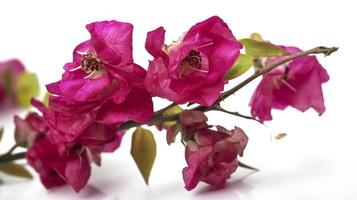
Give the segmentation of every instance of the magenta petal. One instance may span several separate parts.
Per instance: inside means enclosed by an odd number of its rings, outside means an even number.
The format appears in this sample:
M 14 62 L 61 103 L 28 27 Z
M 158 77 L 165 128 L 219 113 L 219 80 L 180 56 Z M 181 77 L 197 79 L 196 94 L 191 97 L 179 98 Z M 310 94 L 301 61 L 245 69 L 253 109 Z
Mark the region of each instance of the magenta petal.
M 60 112 L 52 110 L 46 107 L 40 102 L 34 99 L 31 100 L 32 105 L 41 111 L 44 115 L 44 117 L 50 126 L 55 130 L 52 136 L 56 141 L 62 141 L 71 142 L 81 134 L 93 121 L 93 114 L 88 112 L 84 113 L 64 112 Z
M 81 102 L 85 102 L 100 99 L 101 95 L 97 94 L 105 94 L 111 81 L 110 76 L 104 75 L 97 79 L 83 79 L 65 80 L 47 85 L 47 88 L 50 93 L 59 95 L 67 99 L 76 101 Z
M 236 40 L 226 23 L 219 17 L 217 16 L 213 16 L 205 20 L 194 25 L 186 34 L 183 40 L 188 40 L 203 39 L 209 37 L 220 38 L 231 41 L 236 41 Z
M 198 123 L 204 123 L 209 120 L 208 119 L 204 113 L 200 111 L 190 110 L 184 110 L 180 115 L 180 120 L 181 124 L 188 126 L 191 125 Z
M 119 22 L 115 21 L 103 21 L 92 23 L 87 25 L 87 28 L 91 35 L 91 41 L 95 51 L 98 56 L 104 60 L 112 65 L 116 65 L 120 63 L 125 65 L 133 62 L 132 55 L 132 38 L 133 26 L 128 23 Z
M 171 100 L 183 94 L 179 95 L 172 90 L 171 88 L 171 84 L 172 80 L 170 78 L 163 59 L 162 58 L 158 58 L 150 62 L 147 74 L 145 81 L 145 86 L 153 95 L 166 98 Z
M 167 55 L 163 50 L 164 43 L 165 37 L 165 29 L 162 27 L 160 27 L 156 29 L 147 33 L 147 36 L 145 46 L 146 50 L 154 57 L 161 57 L 166 63 Z
M 87 128 L 81 135 L 80 140 L 82 144 L 92 149 L 99 149 L 99 150 L 103 149 L 105 145 L 110 143 L 116 140 L 117 139 L 116 130 L 114 126 L 109 126 L 101 124 L 96 123 Z
M 125 132 L 119 131 L 116 134 L 116 138 L 111 142 L 106 144 L 104 147 L 103 152 L 113 152 L 120 147 L 122 139 L 125 134 Z
M 128 120 L 132 120 L 143 123 L 149 121 L 153 113 L 153 105 L 151 97 L 149 93 L 143 90 L 139 89 L 133 89 L 127 96 L 126 100 L 120 104 L 116 104 L 112 101 L 107 102 L 102 108 L 99 112 L 96 120 L 105 124 L 116 124 L 121 123 Z
M 39 173 L 41 181 L 46 188 L 50 188 L 60 186 L 66 184 L 65 180 L 59 175 L 57 171 L 53 168 L 51 163 L 55 160 L 59 158 L 58 153 L 54 145 L 46 138 L 38 140 L 27 152 L 26 157 L 28 163 Z
M 260 121 L 272 120 L 271 111 L 273 109 L 277 109 L 284 110 L 286 107 L 291 106 L 303 112 L 310 108 L 314 109 L 321 115 L 325 110 L 322 88 L 322 84 L 328 81 L 329 77 L 326 71 L 317 60 L 315 56 L 304 56 L 294 60 L 287 64 L 279 67 L 264 75 L 262 81 L 260 82 L 253 95 L 250 102 L 252 116 L 258 117 Z M 291 52 L 295 53 L 301 51 L 297 48 L 293 47 L 282 47 Z M 274 62 L 282 57 L 275 57 L 269 58 L 269 62 Z
M 0 84 L 0 105 L 2 103 L 6 96 L 6 89 L 2 86 Z
M 188 167 L 183 168 L 183 178 L 185 183 L 185 187 L 187 190 L 191 190 L 196 187 L 200 179 L 201 174 L 200 169 L 201 163 L 202 165 L 204 161 L 206 161 L 208 156 L 211 152 L 212 151 L 212 147 L 203 147 L 197 151 L 189 153 L 187 161 L 188 165 Z M 186 153 L 190 151 L 186 148 Z
M 78 153 L 69 158 L 66 165 L 65 171 L 65 175 L 69 184 L 71 185 L 76 192 L 79 192 L 87 183 L 89 179 L 91 170 L 90 167 L 85 151 L 81 152 L 83 153 Z

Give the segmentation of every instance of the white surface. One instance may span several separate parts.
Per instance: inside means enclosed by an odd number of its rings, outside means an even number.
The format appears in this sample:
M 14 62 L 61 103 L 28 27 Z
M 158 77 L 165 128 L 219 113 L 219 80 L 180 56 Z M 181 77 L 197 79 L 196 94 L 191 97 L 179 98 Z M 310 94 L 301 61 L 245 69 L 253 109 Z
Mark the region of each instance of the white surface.
M 355 7 L 350 1 L 311 1 L 307 0 L 293 1 L 274 1 L 270 0 L 258 1 L 164 1 L 77 1 L 13 1 L 0 2 L 0 60 L 16 57 L 22 59 L 28 69 L 37 72 L 43 84 L 57 80 L 60 76 L 63 64 L 72 59 L 71 55 L 75 46 L 89 37 L 84 25 L 93 21 L 114 19 L 134 23 L 134 57 L 137 63 L 146 67 L 150 58 L 144 48 L 146 32 L 162 25 L 167 29 L 167 42 L 175 39 L 195 23 L 215 14 L 221 16 L 229 25 L 237 37 L 246 37 L 252 32 L 259 32 L 267 39 L 278 44 L 295 45 L 305 49 L 320 45 L 339 46 L 340 50 L 332 56 L 327 58 L 319 57 L 322 64 L 328 69 L 331 79 L 324 87 L 327 111 L 321 118 L 311 110 L 303 114 L 292 109 L 282 112 L 277 111 L 273 113 L 274 120 L 265 127 L 253 122 L 222 114 L 210 113 L 210 123 L 225 125 L 230 128 L 238 124 L 251 137 L 243 160 L 261 169 L 258 173 L 251 174 L 246 170 L 238 170 L 229 181 L 226 188 L 222 190 L 210 190 L 203 182 L 192 192 L 184 191 L 181 170 L 185 165 L 183 147 L 179 142 L 169 147 L 165 143 L 164 134 L 157 132 L 158 156 L 152 173 L 150 186 L 146 187 L 129 154 L 130 135 L 124 138 L 122 146 L 115 154 L 105 155 L 102 168 L 93 167 L 93 172 L 88 185 L 80 194 L 76 194 L 68 186 L 46 191 L 38 179 L 30 181 L 5 177 L 6 184 L 0 186 L 0 200 L 17 199 L 80 199 L 84 198 L 101 199 L 262 199 L 339 199 L 350 200 L 357 199 L 356 185 L 357 171 L 355 113 L 357 112 L 355 50 L 357 32 L 354 28 L 356 16 Z M 233 97 L 226 100 L 224 107 L 238 110 L 243 113 L 249 113 L 248 102 L 255 84 L 242 90 Z M 7 130 L 4 141 L 0 146 L 0 152 L 6 151 L 12 143 L 11 118 L 0 118 L 0 124 L 6 125 Z M 289 135 L 281 141 L 272 140 L 271 136 L 284 131 Z

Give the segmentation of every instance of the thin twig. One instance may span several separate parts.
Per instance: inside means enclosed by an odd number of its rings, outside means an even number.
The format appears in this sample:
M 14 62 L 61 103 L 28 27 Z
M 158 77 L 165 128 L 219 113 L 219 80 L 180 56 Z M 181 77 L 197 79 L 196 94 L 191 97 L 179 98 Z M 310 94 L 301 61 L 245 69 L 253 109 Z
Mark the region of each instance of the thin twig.
M 19 145 L 15 144 L 8 150 L 9 151 L 5 153 L 4 156 L 12 154 L 12 153 L 18 146 Z
M 8 155 L 4 154 L 6 155 L 1 155 L 0 158 L 0 164 L 1 164 L 14 161 L 15 160 L 22 159 L 26 157 L 26 152 L 19 152 L 21 153 L 17 153 Z
M 263 123 L 253 117 L 241 114 L 237 112 L 235 112 L 229 111 L 223 108 L 219 105 L 215 105 L 217 106 L 211 107 L 211 109 L 205 111 L 218 111 L 229 114 L 237 116 L 243 118 L 251 120 L 253 120 L 262 124 Z

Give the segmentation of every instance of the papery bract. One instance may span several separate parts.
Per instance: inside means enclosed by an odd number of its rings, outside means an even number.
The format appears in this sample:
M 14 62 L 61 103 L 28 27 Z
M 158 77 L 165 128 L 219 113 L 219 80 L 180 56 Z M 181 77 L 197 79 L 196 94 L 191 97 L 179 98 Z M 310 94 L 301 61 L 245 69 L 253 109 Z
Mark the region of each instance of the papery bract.
M 256 89 L 250 101 L 251 111 L 252 116 L 257 118 L 261 121 L 272 120 L 271 111 L 273 109 L 278 109 L 282 110 L 289 106 L 291 106 L 303 112 L 310 108 L 314 109 L 321 115 L 325 110 L 322 88 L 322 84 L 328 81 L 329 77 L 326 71 L 317 60 L 315 56 L 302 56 L 304 57 L 297 58 L 286 64 L 282 65 L 263 75 L 263 78 Z M 262 63 L 263 67 L 285 57 L 283 56 L 267 57 Z M 300 49 L 293 47 L 282 47 L 290 54 L 296 53 L 301 51 Z
M 219 17 L 214 16 L 193 26 L 178 42 L 165 48 L 164 39 L 165 30 L 161 27 L 148 33 L 145 46 L 147 50 L 154 58 L 149 64 L 148 73 L 146 79 L 146 87 L 153 95 L 168 99 L 176 103 L 180 104 L 189 102 L 198 103 L 205 106 L 210 106 L 216 101 L 224 87 L 224 85 L 227 81 L 223 76 L 232 66 L 238 57 L 240 49 L 242 48 L 241 44 L 236 40 L 228 26 Z

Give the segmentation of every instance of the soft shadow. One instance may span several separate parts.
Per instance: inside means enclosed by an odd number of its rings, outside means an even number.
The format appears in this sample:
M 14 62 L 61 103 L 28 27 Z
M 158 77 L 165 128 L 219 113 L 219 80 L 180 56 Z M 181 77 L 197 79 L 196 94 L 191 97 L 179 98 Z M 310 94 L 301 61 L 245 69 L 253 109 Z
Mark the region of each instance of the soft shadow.
M 230 182 L 225 183 L 224 185 L 216 186 L 216 187 L 208 185 L 199 190 L 195 195 L 197 197 L 201 197 L 214 194 L 221 195 L 221 194 L 225 194 L 225 196 L 235 196 L 235 199 L 241 199 L 239 198 L 246 199 L 253 199 L 252 191 L 253 187 L 249 184 L 247 183 L 246 179 L 250 176 L 256 173 L 255 171 L 250 171 L 245 174 Z
M 65 199 L 73 199 L 74 196 L 76 200 L 77 199 L 103 199 L 107 197 L 108 195 L 96 187 L 93 186 L 89 184 L 78 193 L 77 193 L 68 185 L 66 185 L 54 188 L 48 190 L 48 195 L 54 197 L 56 196 Z
M 240 188 L 243 189 L 247 186 L 244 182 L 244 180 L 253 174 L 255 174 L 255 171 L 251 171 L 244 175 L 231 182 L 228 182 L 223 185 L 217 186 L 212 186 L 208 185 L 206 186 L 196 193 L 196 195 L 215 192 L 223 190 L 227 190 Z M 250 186 L 249 189 L 251 188 Z

